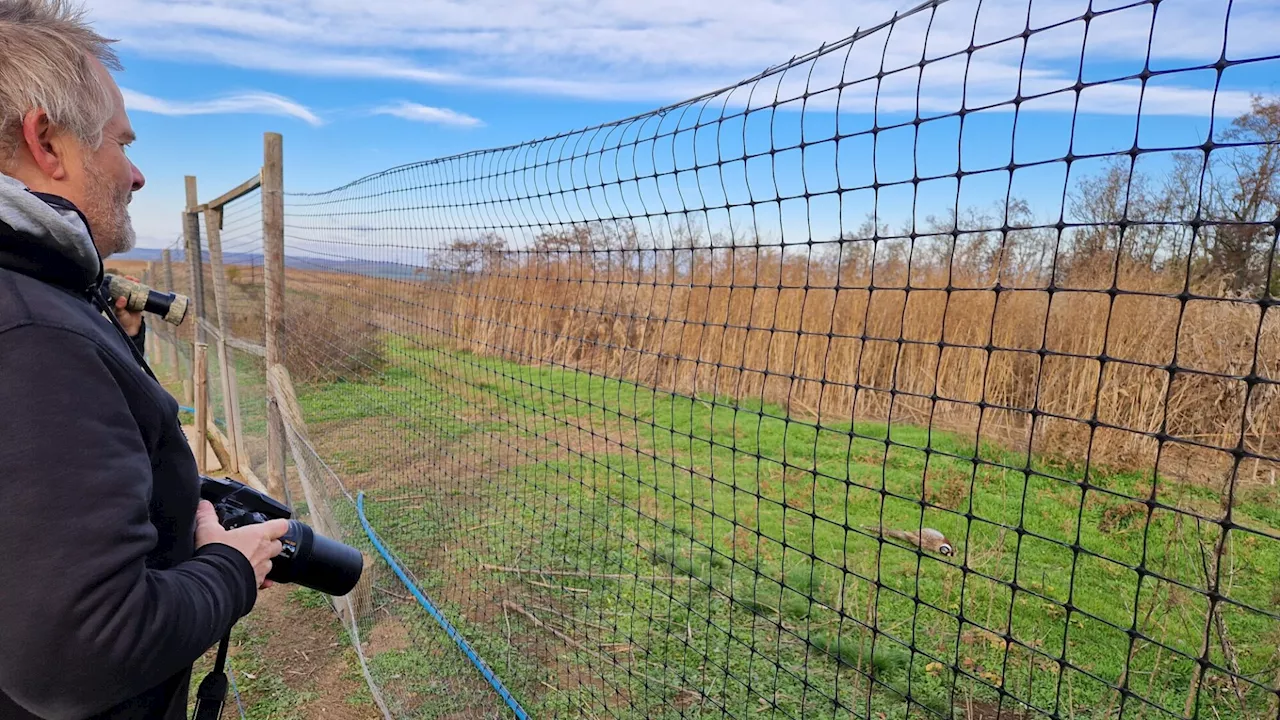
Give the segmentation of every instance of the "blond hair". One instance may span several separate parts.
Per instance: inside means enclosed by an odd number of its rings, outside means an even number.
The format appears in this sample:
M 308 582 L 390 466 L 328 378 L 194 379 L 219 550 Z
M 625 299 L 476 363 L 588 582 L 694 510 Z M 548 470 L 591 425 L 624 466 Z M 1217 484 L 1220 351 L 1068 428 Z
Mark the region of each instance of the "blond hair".
M 0 0 L 0 168 L 12 160 L 20 144 L 21 125 L 26 113 L 43 108 L 54 125 L 71 133 L 86 146 L 96 149 L 101 145 L 104 129 L 115 109 L 115 96 L 92 65 L 94 57 L 109 69 L 118 70 L 122 67 L 110 45 L 116 41 L 102 37 L 84 20 L 84 11 L 69 0 Z

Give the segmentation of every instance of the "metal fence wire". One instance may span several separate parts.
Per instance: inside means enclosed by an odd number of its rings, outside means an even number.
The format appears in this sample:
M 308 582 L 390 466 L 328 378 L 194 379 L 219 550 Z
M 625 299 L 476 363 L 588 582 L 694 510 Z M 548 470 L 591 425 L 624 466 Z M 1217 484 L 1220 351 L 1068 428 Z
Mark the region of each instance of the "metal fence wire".
M 391 715 L 665 718 L 1280 718 L 1280 388 L 1280 273 L 1276 258 L 1280 177 L 1280 100 L 1247 91 L 1275 83 L 1280 41 L 1255 27 L 1267 8 L 1238 2 L 951 2 L 929 2 L 731 87 L 636 117 L 513 146 L 396 167 L 322 193 L 286 192 L 286 362 L 307 427 L 289 426 L 296 467 L 314 476 L 310 510 L 372 560 L 349 606 L 372 680 Z

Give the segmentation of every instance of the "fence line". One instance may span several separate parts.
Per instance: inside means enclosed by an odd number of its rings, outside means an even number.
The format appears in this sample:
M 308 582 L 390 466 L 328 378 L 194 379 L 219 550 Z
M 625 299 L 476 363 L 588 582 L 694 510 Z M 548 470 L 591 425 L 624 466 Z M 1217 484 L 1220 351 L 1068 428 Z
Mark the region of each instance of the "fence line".
M 1250 11 L 1230 3 L 1203 7 L 1192 61 L 1165 34 L 1180 10 L 1166 0 L 1079 8 L 1030 2 L 1018 15 L 958 0 L 926 3 L 735 85 L 650 113 L 522 144 L 395 167 L 323 192 L 284 192 L 279 135 L 267 134 L 262 172 L 210 204 L 188 196 L 187 248 L 209 238 L 217 325 L 200 320 L 217 342 L 226 418 L 249 434 L 239 454 L 279 493 L 301 492 L 310 523 L 365 552 L 369 574 L 335 609 L 356 644 L 363 673 L 384 716 L 519 709 L 535 717 L 1139 718 L 1280 718 L 1280 489 L 1280 302 L 1280 100 L 1240 91 L 1280 65 L 1280 50 L 1249 34 Z M 188 251 L 168 286 L 198 288 L 205 271 Z M 399 581 L 438 610 L 444 642 Z M 474 651 L 484 677 L 452 660 L 453 641 Z M 1161 119 L 1178 113 L 1202 135 L 1192 139 Z M 1123 54 L 1138 36 L 1147 53 L 1138 63 Z M 389 574 L 373 536 L 396 558 Z M 443 673 L 450 691 L 424 692 Z

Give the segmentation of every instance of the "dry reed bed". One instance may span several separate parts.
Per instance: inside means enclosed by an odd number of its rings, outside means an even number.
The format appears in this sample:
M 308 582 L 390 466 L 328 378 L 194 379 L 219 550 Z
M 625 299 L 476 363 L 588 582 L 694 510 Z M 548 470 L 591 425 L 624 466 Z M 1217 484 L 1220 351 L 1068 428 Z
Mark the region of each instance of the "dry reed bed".
M 755 249 L 714 264 L 709 250 L 682 269 L 660 266 L 638 270 L 639 259 L 613 258 L 606 269 L 584 257 L 558 260 L 532 254 L 447 283 L 415 283 L 392 290 L 390 281 L 374 281 L 376 295 L 394 295 L 412 322 L 460 348 L 523 362 L 558 364 L 677 392 L 782 403 L 792 414 L 826 422 L 873 421 L 933 425 L 1071 461 L 1089 459 L 1092 465 L 1151 471 L 1217 484 L 1230 480 L 1237 448 L 1243 454 L 1237 481 L 1275 483 L 1280 449 L 1276 415 L 1280 367 L 1280 311 L 1205 284 L 1190 293 L 1207 299 L 1171 298 L 1182 289 L 1181 278 L 1148 270 L 1083 267 L 1051 291 L 1034 277 L 1017 278 L 996 289 L 992 273 L 941 267 L 912 270 L 908 288 L 906 268 L 840 273 L 818 264 L 762 262 Z
M 831 423 L 888 421 L 941 428 L 1061 460 L 1180 477 L 1220 487 L 1231 479 L 1239 455 L 1238 483 L 1275 484 L 1280 466 L 1280 308 L 1232 296 L 1220 285 L 1192 284 L 1190 298 L 1178 299 L 1184 278 L 1137 268 L 1085 267 L 1048 289 L 1043 277 L 1001 275 L 997 290 L 995 272 L 930 266 L 905 266 L 840 271 L 825 263 L 767 260 L 767 250 L 734 251 L 726 263 L 721 250 L 688 253 L 680 264 L 652 262 L 653 251 L 612 252 L 608 264 L 583 256 L 532 254 L 496 259 L 481 272 L 445 274 L 445 280 L 400 280 L 324 271 L 288 270 L 290 295 L 332 298 L 306 307 L 307 327 L 318 328 L 316 312 L 322 310 L 330 329 L 295 355 L 334 364 L 348 335 L 366 337 L 369 327 L 525 363 L 553 364 L 623 378 L 663 390 L 779 403 L 795 416 Z M 237 326 L 262 327 L 249 303 L 236 303 Z M 376 367 L 366 343 L 360 341 L 360 361 L 349 370 Z

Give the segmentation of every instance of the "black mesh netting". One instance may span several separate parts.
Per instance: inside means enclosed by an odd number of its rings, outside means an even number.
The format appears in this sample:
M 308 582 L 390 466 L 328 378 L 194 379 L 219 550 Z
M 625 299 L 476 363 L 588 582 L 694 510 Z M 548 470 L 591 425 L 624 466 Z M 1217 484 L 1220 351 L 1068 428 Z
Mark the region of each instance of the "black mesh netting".
M 326 192 L 286 194 L 286 360 L 308 428 L 295 434 L 336 533 L 365 541 L 353 500 L 362 491 L 367 519 L 398 563 L 531 717 L 1276 718 L 1280 704 L 1280 413 L 1280 279 L 1276 259 L 1280 99 L 1248 90 L 1273 86 L 1280 43 L 1255 25 L 1263 6 L 1224 3 L 928 3 L 731 87 L 641 116 L 519 145 L 397 167 Z M 371 673 L 395 716 L 492 716 L 507 705 L 394 573 L 377 563 L 353 603 Z M 244 266 L 245 327 L 262 336 L 251 263 Z

